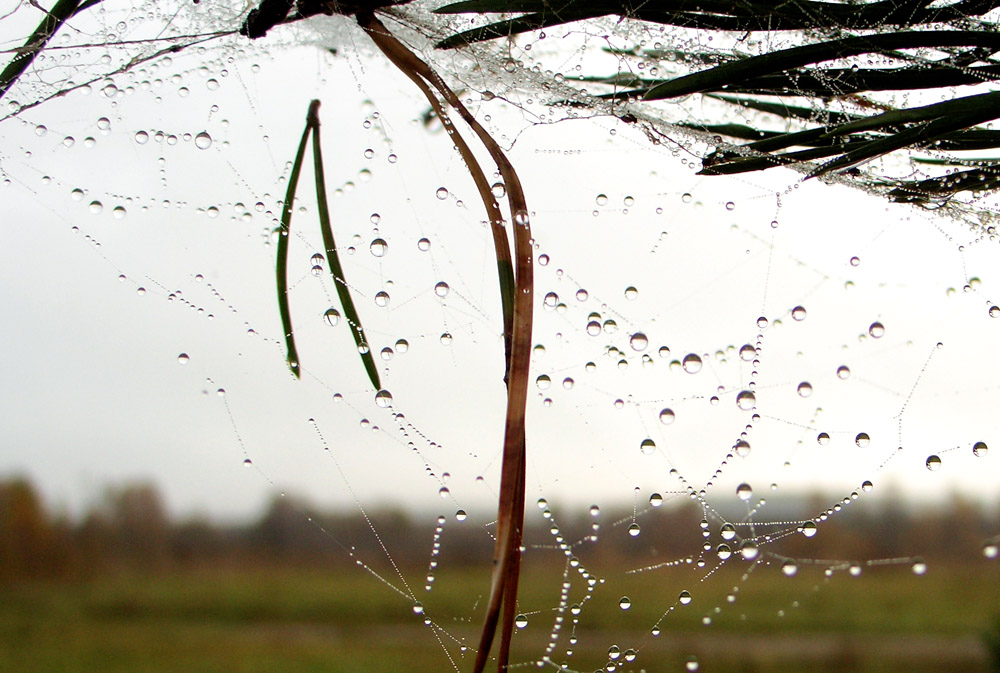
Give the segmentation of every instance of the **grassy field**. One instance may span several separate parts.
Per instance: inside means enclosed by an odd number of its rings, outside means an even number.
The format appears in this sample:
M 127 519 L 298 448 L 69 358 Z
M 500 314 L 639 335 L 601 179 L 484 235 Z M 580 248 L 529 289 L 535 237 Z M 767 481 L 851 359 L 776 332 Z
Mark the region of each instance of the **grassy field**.
M 370 575 L 351 568 L 315 569 L 210 569 L 150 575 L 125 575 L 80 582 L 31 583 L 0 587 L 0 672 L 224 672 L 441 671 L 470 669 L 470 655 L 460 643 L 473 644 L 488 580 L 482 569 L 439 571 L 432 592 L 423 590 L 423 568 L 403 573 L 426 610 L 423 616 L 413 613 L 412 602 Z M 760 567 L 744 582 L 742 568 L 697 581 L 701 576 L 684 568 L 608 578 L 584 606 L 573 647 L 568 614 L 552 660 L 588 672 L 606 665 L 610 646 L 637 650 L 634 663 L 617 659 L 618 670 L 683 671 L 686 656 L 697 655 L 703 671 L 994 671 L 981 634 L 995 627 L 1000 610 L 1000 565 L 980 561 L 963 567 L 932 566 L 927 576 L 917 577 L 903 567 L 868 569 L 858 578 L 842 572 L 827 579 L 819 569 L 802 569 L 796 577 L 784 577 L 776 568 Z M 541 568 L 527 573 L 520 606 L 530 622 L 515 635 L 515 661 L 532 661 L 545 651 L 556 615 L 562 568 Z M 662 634 L 654 638 L 649 630 L 685 587 L 694 596 L 690 605 L 676 607 L 661 622 Z M 577 577 L 570 588 L 569 603 L 581 601 L 586 591 Z M 623 593 L 633 600 L 627 612 L 616 605 Z

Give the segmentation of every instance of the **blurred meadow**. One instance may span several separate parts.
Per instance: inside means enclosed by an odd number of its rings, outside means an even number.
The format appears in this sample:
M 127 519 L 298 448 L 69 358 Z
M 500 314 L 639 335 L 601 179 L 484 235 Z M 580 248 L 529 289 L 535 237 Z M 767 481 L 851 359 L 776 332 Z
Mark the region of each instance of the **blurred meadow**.
M 446 670 L 452 666 L 438 638 L 474 643 L 488 581 L 489 525 L 470 520 L 448 526 L 432 581 L 422 588 L 436 529 L 398 510 L 361 515 L 318 513 L 290 496 L 277 496 L 258 521 L 225 526 L 204 520 L 170 521 L 153 486 L 141 483 L 107 490 L 103 500 L 77 522 L 50 516 L 27 480 L 0 481 L 0 671 L 205 672 Z M 573 632 L 563 632 L 555 661 L 575 670 L 594 670 L 612 663 L 619 670 L 682 671 L 693 654 L 704 671 L 998 671 L 1000 566 L 979 548 L 983 530 L 995 524 L 995 512 L 954 498 L 949 505 L 921 512 L 894 500 L 863 516 L 843 515 L 835 535 L 791 539 L 778 550 L 792 555 L 807 545 L 818 559 L 826 550 L 858 557 L 891 557 L 897 549 L 922 549 L 927 570 L 923 576 L 898 565 L 832 573 L 822 564 L 800 567 L 792 577 L 775 564 L 724 563 L 713 574 L 696 567 L 632 573 L 652 551 L 667 555 L 697 540 L 697 508 L 680 506 L 658 511 L 645 520 L 641 545 L 613 526 L 607 534 L 621 542 L 602 545 L 581 558 L 596 575 L 615 576 L 635 602 L 627 612 L 615 608 L 616 594 L 594 593 L 593 604 Z M 545 552 L 546 531 L 536 524 L 528 529 L 524 582 L 518 606 L 526 620 L 514 635 L 514 662 L 529 661 L 545 648 L 556 612 L 561 577 L 570 565 Z M 663 599 L 691 588 L 696 599 L 662 616 Z M 421 599 L 421 612 L 389 585 L 403 577 Z M 585 511 L 578 520 L 562 523 L 566 535 L 584 534 L 590 524 Z M 459 670 L 469 668 L 469 651 L 447 643 Z M 391 560 L 382 552 L 372 528 L 389 541 Z M 657 623 L 662 631 L 653 637 L 648 626 Z

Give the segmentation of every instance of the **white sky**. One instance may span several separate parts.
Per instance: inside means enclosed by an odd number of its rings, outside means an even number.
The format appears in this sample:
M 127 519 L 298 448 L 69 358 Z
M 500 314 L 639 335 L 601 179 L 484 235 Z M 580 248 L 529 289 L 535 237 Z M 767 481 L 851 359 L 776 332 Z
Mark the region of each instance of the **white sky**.
M 0 359 L 0 475 L 28 474 L 51 503 L 79 513 L 109 484 L 154 479 L 175 513 L 241 517 L 256 513 L 276 487 L 326 504 L 393 503 L 440 509 L 439 488 L 449 486 L 445 509 L 488 507 L 498 478 L 503 402 L 499 305 L 490 241 L 471 182 L 443 134 L 428 132 L 416 119 L 427 106 L 381 60 L 333 57 L 302 48 L 228 64 L 228 74 L 200 72 L 182 57 L 149 77 L 162 85 L 117 97 L 76 92 L 4 122 L 0 143 L 5 240 L 0 268 L 5 330 Z M 551 261 L 536 268 L 536 342 L 545 346 L 532 375 L 550 375 L 553 386 L 529 400 L 529 496 L 582 504 L 631 501 L 632 493 L 677 490 L 671 467 L 702 488 L 752 415 L 734 404 L 754 368 L 735 352 L 757 338 L 756 317 L 766 315 L 756 393 L 761 420 L 747 437 L 754 449 L 716 478 L 715 497 L 731 502 L 739 482 L 749 481 L 756 492 L 820 488 L 842 498 L 868 479 L 922 499 L 962 493 L 996 502 L 1000 449 L 996 418 L 999 320 L 988 318 L 987 306 L 1000 300 L 998 246 L 958 223 L 784 172 L 740 178 L 699 178 L 690 164 L 607 117 L 530 127 L 522 114 L 495 101 L 480 110 L 506 140 L 527 192 L 538 251 Z M 404 438 L 388 410 L 378 408 L 345 326 L 325 327 L 320 316 L 337 301 L 328 276 L 310 276 L 310 257 L 322 247 L 306 170 L 298 193 L 307 210 L 293 219 L 291 302 L 305 377 L 297 382 L 286 371 L 274 285 L 274 247 L 264 244 L 280 199 L 309 100 L 320 97 L 328 188 L 346 191 L 331 202 L 342 259 L 375 352 L 406 338 L 411 348 L 388 362 L 382 378 L 408 423 Z M 584 331 L 591 311 L 618 322 L 618 332 L 591 338 Z M 669 362 L 691 352 L 706 360 L 699 374 L 671 370 Z M 390 250 L 383 259 L 369 254 L 373 212 Z M 652 368 L 628 344 L 635 330 L 648 335 Z M 567 310 L 545 311 L 541 298 L 556 291 Z M 211 147 L 199 150 L 191 138 L 204 130 L 214 138 Z M 668 406 L 677 413 L 674 425 L 659 425 L 658 412 Z M 940 454 L 943 469 L 930 473 L 923 464 L 930 454 Z M 620 348 L 630 365 L 623 371 L 605 347 Z M 392 295 L 388 310 L 372 302 L 379 289 Z M 985 459 L 972 456 L 975 440 L 992 447 Z M 865 336 L 876 320 L 886 325 L 882 339 Z M 443 301 L 432 289 L 442 279 L 453 289 Z M 638 450 L 646 436 L 658 444 L 653 456 Z M 812 397 L 796 394 L 801 380 L 813 384 Z M 798 304 L 808 311 L 801 323 L 789 315 Z M 872 436 L 867 448 L 854 446 L 859 432 Z M 815 442 L 821 430 L 833 436 L 828 447 Z M 850 379 L 837 379 L 839 365 L 850 366 Z M 429 253 L 416 248 L 423 236 L 432 241 Z

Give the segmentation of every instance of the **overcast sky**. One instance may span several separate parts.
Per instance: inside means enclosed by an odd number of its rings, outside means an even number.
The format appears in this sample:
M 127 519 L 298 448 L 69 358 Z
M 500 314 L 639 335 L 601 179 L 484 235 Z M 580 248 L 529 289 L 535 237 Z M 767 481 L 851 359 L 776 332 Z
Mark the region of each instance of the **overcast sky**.
M 105 485 L 148 479 L 160 486 L 173 513 L 238 517 L 255 514 L 274 491 L 284 489 L 330 505 L 397 503 L 427 509 L 484 507 L 495 497 L 503 423 L 502 341 L 492 244 L 471 182 L 443 133 L 418 120 L 427 106 L 380 60 L 334 57 L 306 47 L 272 58 L 236 60 L 222 73 L 201 72 L 187 61 L 148 76 L 161 83 L 147 91 L 137 76 L 133 94 L 74 93 L 4 122 L 1 144 L 5 239 L 0 266 L 5 328 L 0 367 L 0 476 L 29 475 L 52 505 L 77 513 L 99 499 Z M 955 492 L 996 502 L 1000 448 L 996 425 L 999 319 L 989 319 L 987 307 L 1000 300 L 998 243 L 937 216 L 782 172 L 736 179 L 697 177 L 691 162 L 607 117 L 531 127 L 523 114 L 497 101 L 482 109 L 505 142 L 526 186 L 536 243 L 536 353 L 532 376 L 552 380 L 529 399 L 529 496 L 582 505 L 695 487 L 730 502 L 739 483 L 751 483 L 756 498 L 785 490 L 824 489 L 839 499 L 872 480 L 875 495 L 891 485 L 916 499 L 945 497 Z M 327 272 L 313 277 L 311 257 L 323 247 L 313 207 L 311 170 L 304 170 L 290 256 L 293 316 L 305 376 L 296 382 L 285 368 L 270 235 L 309 100 L 322 98 L 323 138 L 338 246 L 374 350 L 393 349 L 392 360 L 378 359 L 395 408 L 379 408 L 344 323 L 329 328 L 323 312 L 340 307 Z M 715 473 L 755 412 L 748 456 L 736 458 Z M 741 409 L 735 398 L 755 382 L 756 409 Z M 689 374 L 679 362 L 691 353 L 703 359 L 700 371 Z M 738 349 L 759 340 L 761 352 L 742 360 Z M 377 237 L 388 242 L 383 258 L 369 250 Z M 979 440 L 991 447 L 983 458 L 972 455 Z M 387 309 L 374 303 L 379 290 L 390 295 Z M 604 325 L 598 337 L 586 333 L 593 319 Z M 632 347 L 636 331 L 646 335 L 646 348 Z M 941 456 L 939 471 L 924 466 L 931 455 Z M 675 412 L 672 425 L 659 422 L 665 408 Z

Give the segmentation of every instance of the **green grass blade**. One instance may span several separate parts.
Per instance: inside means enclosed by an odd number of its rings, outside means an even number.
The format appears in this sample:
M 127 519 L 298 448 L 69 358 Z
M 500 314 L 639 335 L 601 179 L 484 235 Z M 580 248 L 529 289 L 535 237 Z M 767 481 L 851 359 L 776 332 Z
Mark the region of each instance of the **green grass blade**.
M 329 268 L 345 315 L 351 327 L 351 331 L 372 385 L 378 390 L 382 388 L 377 368 L 372 355 L 371 348 L 365 336 L 360 318 L 353 302 L 338 255 L 332 230 L 326 193 L 320 138 L 318 110 L 321 101 L 315 100 L 310 105 L 308 127 L 312 129 L 314 168 L 319 218 Z
M 299 361 L 295 344 L 288 297 L 287 278 L 287 262 L 290 232 L 290 227 L 295 195 L 310 129 L 310 122 L 308 118 L 306 123 L 289 178 L 281 216 L 276 265 L 276 281 L 279 307 L 286 344 L 288 365 L 295 376 L 300 378 Z

